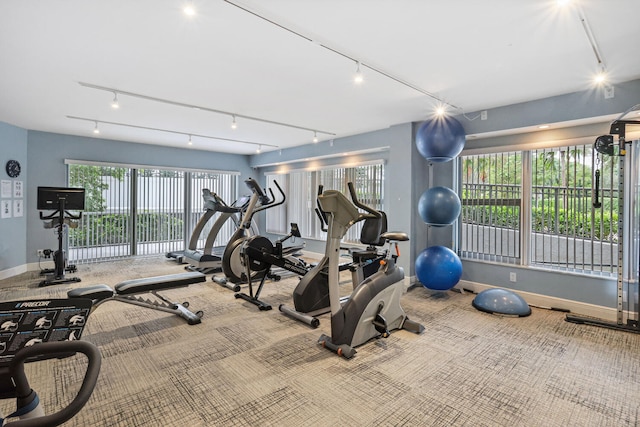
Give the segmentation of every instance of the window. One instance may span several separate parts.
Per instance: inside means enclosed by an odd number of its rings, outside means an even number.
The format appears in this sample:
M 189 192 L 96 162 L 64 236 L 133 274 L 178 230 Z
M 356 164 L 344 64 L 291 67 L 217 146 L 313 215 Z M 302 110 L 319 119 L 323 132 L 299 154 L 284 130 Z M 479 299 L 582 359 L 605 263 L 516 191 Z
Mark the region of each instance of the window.
M 138 255 L 163 254 L 172 251 L 184 249 L 199 217 L 203 214 L 202 188 L 207 188 L 216 193 L 230 205 L 237 195 L 237 173 L 226 172 L 188 171 L 134 167 L 126 167 L 92 164 L 79 164 L 69 161 L 69 186 L 85 188 L 86 196 L 85 208 L 78 228 L 71 229 L 69 235 L 69 258 L 77 263 L 88 262 Z M 230 224 L 226 224 L 217 237 L 216 244 L 227 241 L 233 231 Z M 202 245 L 210 228 L 201 233 Z
M 522 153 L 510 152 L 494 154 L 467 156 L 462 157 L 462 191 L 461 195 L 462 211 L 461 251 L 463 256 L 470 258 L 517 264 L 521 257 L 519 236 L 521 225 L 521 193 Z
M 359 200 L 363 203 L 378 210 L 384 210 L 384 166 L 381 161 L 352 167 L 343 167 L 327 168 L 316 171 L 294 171 L 287 174 L 267 174 L 267 185 L 271 187 L 276 180 L 285 192 L 288 201 L 283 205 L 266 211 L 267 231 L 272 233 L 287 234 L 291 222 L 297 223 L 303 237 L 322 240 L 326 238 L 325 233 L 321 231 L 320 224 L 315 212 L 318 188 L 321 184 L 324 190 L 339 190 L 349 197 L 347 183 L 353 181 Z M 358 223 L 350 229 L 345 237 L 345 242 L 358 243 L 362 224 Z
M 615 274 L 617 262 L 617 178 L 615 174 L 615 158 L 593 152 L 591 144 L 523 151 L 461 156 L 462 186 L 461 256 L 468 258 L 578 272 Z M 599 207 L 594 207 L 595 195 L 592 189 L 596 169 L 600 173 Z

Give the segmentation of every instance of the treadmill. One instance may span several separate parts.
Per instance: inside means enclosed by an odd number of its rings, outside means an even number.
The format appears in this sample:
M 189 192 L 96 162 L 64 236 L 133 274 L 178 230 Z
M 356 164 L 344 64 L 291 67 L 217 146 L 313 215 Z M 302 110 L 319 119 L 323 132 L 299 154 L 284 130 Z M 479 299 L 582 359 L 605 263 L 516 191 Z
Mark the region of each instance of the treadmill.
M 225 204 L 216 194 L 203 191 L 203 196 L 206 207 L 212 202 L 211 198 L 215 199 L 215 211 L 211 212 L 207 211 L 208 218 L 205 218 L 206 214 L 200 219 L 191 237 L 188 248 L 183 253 L 183 263 L 190 264 L 184 268 L 190 271 L 198 271 L 206 274 L 222 270 L 222 256 L 226 246 L 213 246 L 220 231 L 226 222 L 231 219 L 236 229 L 241 226 L 241 220 L 246 210 L 250 200 L 250 196 L 244 196 L 239 199 L 230 206 Z M 205 242 L 205 246 L 203 250 L 196 249 L 199 236 L 201 232 L 208 220 L 215 212 L 221 212 L 214 223 L 209 233 Z M 252 220 L 249 232 L 253 234 L 259 234 L 257 227 Z
M 177 262 L 191 264 L 185 268 L 194 271 L 208 272 L 221 268 L 221 255 L 225 246 L 213 247 L 214 243 L 220 231 L 226 222 L 230 219 L 238 226 L 242 213 L 246 208 L 249 201 L 249 196 L 244 196 L 235 201 L 232 205 L 228 205 L 216 194 L 207 189 L 202 189 L 202 195 L 204 202 L 205 212 L 199 220 L 191 235 L 188 248 L 183 251 L 170 252 L 165 255 L 169 258 L 175 258 Z M 200 236 L 207 223 L 218 211 L 220 214 L 213 225 L 208 235 L 203 249 L 198 249 L 197 247 Z

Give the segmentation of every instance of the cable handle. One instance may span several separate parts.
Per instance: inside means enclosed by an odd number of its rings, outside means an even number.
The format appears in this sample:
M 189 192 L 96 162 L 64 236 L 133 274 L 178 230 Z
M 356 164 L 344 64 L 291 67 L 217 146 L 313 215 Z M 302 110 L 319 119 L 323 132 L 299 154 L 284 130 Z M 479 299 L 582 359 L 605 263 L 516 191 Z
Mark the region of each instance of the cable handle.
M 593 207 L 596 208 L 600 208 L 602 205 L 599 200 L 598 195 L 599 197 L 600 177 L 600 170 L 596 168 L 595 175 L 595 183 L 594 196 Z

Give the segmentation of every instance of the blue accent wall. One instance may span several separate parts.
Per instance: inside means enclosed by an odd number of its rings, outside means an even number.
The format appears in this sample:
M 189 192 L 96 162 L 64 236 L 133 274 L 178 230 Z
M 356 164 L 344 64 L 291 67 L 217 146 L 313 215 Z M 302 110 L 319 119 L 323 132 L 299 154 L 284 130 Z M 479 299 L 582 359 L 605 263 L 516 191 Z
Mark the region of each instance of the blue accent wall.
M 382 159 L 385 163 L 385 208 L 388 218 L 388 230 L 393 231 L 402 231 L 412 235 L 412 220 L 414 212 L 412 206 L 412 125 L 407 123 L 372 132 L 294 148 L 251 156 L 251 165 L 258 168 L 256 178 L 264 186 L 266 173 L 278 171 L 284 172 L 291 170 L 310 168 L 320 168 L 326 166 L 350 164 Z M 401 256 L 398 263 L 408 274 L 412 266 L 411 242 L 400 242 Z M 306 239 L 307 250 L 324 254 L 325 242 Z M 261 230 L 265 229 L 264 214 L 257 218 Z M 345 157 L 344 152 L 351 153 Z
M 417 204 L 422 192 L 435 185 L 453 186 L 456 171 L 453 162 L 431 164 L 420 156 L 415 147 L 415 132 L 420 122 L 400 124 L 373 132 L 249 156 L 242 156 L 31 131 L 0 122 L 0 150 L 3 162 L 12 157 L 22 162 L 24 172 L 20 178 L 25 184 L 25 217 L 0 220 L 0 273 L 17 268 L 36 260 L 36 249 L 51 246 L 55 237 L 43 228 L 36 209 L 36 187 L 43 185 L 65 186 L 67 170 L 64 159 L 198 169 L 236 170 L 241 173 L 241 180 L 251 176 L 264 185 L 266 172 L 317 167 L 378 159 L 385 160 L 385 190 L 390 230 L 408 231 L 412 241 L 402 243 L 401 265 L 410 276 L 415 275 L 414 261 L 418 253 L 426 247 L 435 244 L 453 246 L 453 227 L 432 228 L 423 224 L 417 211 Z M 499 132 L 547 123 L 552 123 L 617 114 L 640 102 L 640 80 L 615 84 L 615 98 L 605 100 L 601 88 L 489 109 L 486 120 L 480 120 L 478 111 L 458 117 L 467 135 L 496 132 L 496 136 L 467 140 L 465 151 L 499 147 L 517 148 L 532 144 L 581 138 L 586 141 L 609 130 L 607 122 L 586 124 L 577 121 L 573 127 L 503 136 Z M 603 277 L 589 277 L 559 272 L 542 271 L 532 268 L 463 260 L 463 280 L 514 289 L 608 307 L 615 306 L 615 280 Z M 324 252 L 324 242 L 308 242 L 308 250 Z M 509 282 L 509 271 L 518 271 L 518 283 Z M 264 230 L 264 217 L 260 224 Z
M 0 157 L 2 168 L 0 174 L 2 181 L 10 181 L 12 185 L 16 181 L 22 181 L 24 191 L 28 190 L 27 131 L 15 126 L 0 122 Z M 0 219 L 0 277 L 2 277 L 2 271 L 22 266 L 26 263 L 26 237 L 27 223 L 26 210 L 21 217 L 14 217 L 12 211 L 11 218 Z M 5 168 L 6 162 L 11 159 L 18 160 L 21 165 L 21 174 L 16 178 L 10 178 L 6 173 Z M 24 195 L 21 199 L 12 197 L 2 199 L 3 201 L 10 200 L 12 208 L 14 200 L 22 200 L 23 209 L 27 209 Z
M 55 248 L 55 237 L 50 230 L 44 230 L 36 209 L 36 190 L 38 186 L 67 186 L 67 167 L 65 159 L 138 165 L 192 169 L 238 171 L 241 179 L 251 176 L 252 171 L 249 165 L 247 156 L 159 146 L 85 137 L 81 137 L 34 131 L 28 131 L 27 160 L 29 164 L 27 202 L 27 231 L 22 240 L 26 240 L 26 262 L 37 262 L 36 250 L 46 248 Z

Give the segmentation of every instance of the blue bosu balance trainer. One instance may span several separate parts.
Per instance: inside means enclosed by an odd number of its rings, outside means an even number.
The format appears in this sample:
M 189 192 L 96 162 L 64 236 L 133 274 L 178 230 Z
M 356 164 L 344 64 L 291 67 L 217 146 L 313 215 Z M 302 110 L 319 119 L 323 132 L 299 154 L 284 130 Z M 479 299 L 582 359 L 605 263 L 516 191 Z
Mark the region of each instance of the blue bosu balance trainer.
M 472 302 L 473 307 L 481 311 L 492 314 L 513 315 L 511 316 L 525 317 L 531 315 L 531 309 L 524 299 L 514 292 L 509 290 L 498 288 L 484 290 L 477 295 Z

